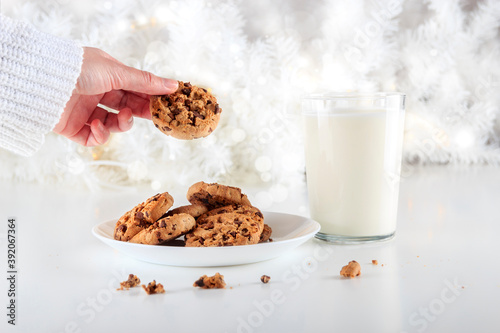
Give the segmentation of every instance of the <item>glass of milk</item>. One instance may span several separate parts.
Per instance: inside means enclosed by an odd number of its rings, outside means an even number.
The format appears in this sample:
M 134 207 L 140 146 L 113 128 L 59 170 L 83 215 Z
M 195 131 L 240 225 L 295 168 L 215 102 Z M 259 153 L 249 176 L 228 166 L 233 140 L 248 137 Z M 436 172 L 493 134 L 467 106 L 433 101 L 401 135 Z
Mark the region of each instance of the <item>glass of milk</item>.
M 311 217 L 320 223 L 322 229 L 315 237 L 327 241 L 341 243 L 356 243 L 389 239 L 395 235 L 397 214 L 405 109 L 405 95 L 396 92 L 366 94 L 352 93 L 338 93 L 309 95 L 302 99 L 302 113 L 305 126 L 305 145 L 307 182 Z

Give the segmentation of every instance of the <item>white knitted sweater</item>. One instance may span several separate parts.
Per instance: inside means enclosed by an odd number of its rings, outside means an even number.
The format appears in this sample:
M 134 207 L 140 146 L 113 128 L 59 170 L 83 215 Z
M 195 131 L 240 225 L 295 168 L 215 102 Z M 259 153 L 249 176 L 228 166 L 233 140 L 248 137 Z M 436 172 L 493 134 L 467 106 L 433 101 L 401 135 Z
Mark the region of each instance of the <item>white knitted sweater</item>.
M 4 148 L 25 156 L 31 155 L 40 148 L 44 141 L 44 135 L 52 130 L 59 120 L 65 105 L 70 98 L 80 72 L 83 56 L 83 49 L 74 42 L 62 39 L 38 31 L 26 23 L 15 21 L 0 14 L 0 147 Z

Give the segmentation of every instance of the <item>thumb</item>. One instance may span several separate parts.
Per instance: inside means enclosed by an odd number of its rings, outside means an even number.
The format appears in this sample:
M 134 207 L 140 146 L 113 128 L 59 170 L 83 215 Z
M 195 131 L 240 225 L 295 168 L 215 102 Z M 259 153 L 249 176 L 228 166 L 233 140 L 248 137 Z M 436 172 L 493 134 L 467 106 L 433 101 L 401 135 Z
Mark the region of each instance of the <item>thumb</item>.
M 161 78 L 149 72 L 140 70 L 124 65 L 122 65 L 120 76 L 115 73 L 109 73 L 114 76 L 115 80 L 113 80 L 113 89 L 119 89 L 152 95 L 160 95 L 174 93 L 178 88 L 178 81 L 173 79 Z

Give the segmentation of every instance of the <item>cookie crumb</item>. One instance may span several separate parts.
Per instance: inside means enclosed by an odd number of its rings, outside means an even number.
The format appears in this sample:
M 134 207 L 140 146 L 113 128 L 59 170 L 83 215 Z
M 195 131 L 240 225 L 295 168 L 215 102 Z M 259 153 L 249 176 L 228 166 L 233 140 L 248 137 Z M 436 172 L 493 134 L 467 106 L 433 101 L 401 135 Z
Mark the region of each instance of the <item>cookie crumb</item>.
M 117 288 L 117 290 L 129 290 L 129 288 L 135 287 L 139 285 L 141 281 L 140 280 L 137 276 L 133 274 L 129 274 L 128 279 L 127 281 L 124 281 L 120 283 L 120 288 Z
M 361 273 L 360 264 L 357 262 L 353 260 L 348 263 L 349 264 L 341 268 L 340 274 L 341 276 L 353 278 L 360 275 Z
M 374 265 L 378 265 L 378 260 L 372 260 L 372 264 Z
M 165 293 L 165 291 L 162 284 L 158 283 L 157 285 L 155 280 L 153 280 L 153 281 L 149 283 L 147 287 L 144 285 L 142 285 L 142 287 L 148 295 L 154 294 Z
M 206 275 L 201 276 L 198 280 L 193 283 L 193 287 L 199 287 L 205 289 L 212 289 L 216 288 L 221 289 L 225 288 L 226 284 L 224 280 L 224 276 L 219 274 L 220 273 L 216 273 L 213 277 L 209 277 Z
M 262 275 L 260 279 L 262 283 L 267 284 L 270 280 L 271 279 L 270 276 L 264 275 Z

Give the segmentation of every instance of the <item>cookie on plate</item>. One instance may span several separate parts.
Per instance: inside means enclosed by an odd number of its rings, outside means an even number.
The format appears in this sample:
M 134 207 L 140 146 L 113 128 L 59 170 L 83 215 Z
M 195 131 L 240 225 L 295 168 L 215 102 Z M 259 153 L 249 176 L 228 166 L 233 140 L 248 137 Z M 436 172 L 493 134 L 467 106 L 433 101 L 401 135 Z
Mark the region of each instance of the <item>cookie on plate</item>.
M 190 247 L 206 247 L 231 246 L 257 244 L 259 242 L 264 226 L 264 221 L 262 213 L 256 208 L 251 206 L 237 205 L 229 205 L 231 206 L 222 207 L 208 212 L 197 219 L 196 228 L 185 235 L 186 242 L 185 246 Z
M 272 229 L 269 225 L 265 224 L 264 223 L 264 228 L 262 233 L 260 237 L 259 243 L 261 243 L 265 242 L 269 240 L 272 233 Z
M 147 228 L 160 218 L 173 204 L 173 199 L 167 191 L 156 195 L 148 199 L 123 215 L 116 224 L 114 232 L 114 239 L 122 241 L 128 241 L 138 233 L 144 229 Z
M 214 131 L 218 124 L 222 110 L 219 106 L 215 97 L 205 89 L 186 83 L 179 81 L 179 86 L 177 91 L 168 95 L 150 96 L 150 110 L 155 126 L 164 133 L 178 139 L 189 140 L 207 136 Z
M 191 205 L 187 205 L 178 207 L 167 212 L 163 217 L 172 216 L 174 215 L 183 213 L 188 214 L 194 217 L 195 219 L 209 211 L 208 210 L 206 206 L 199 204 L 193 204 Z
M 228 213 L 248 215 L 254 220 L 263 221 L 264 217 L 260 210 L 258 208 L 248 205 L 232 204 L 226 206 L 215 208 L 200 216 L 198 220 L 201 222 L 208 217 L 215 215 L 219 215 Z M 264 227 L 264 225 L 262 222 L 262 231 Z
M 131 243 L 147 244 L 152 245 L 157 245 L 174 239 L 192 230 L 196 224 L 194 217 L 188 214 L 182 213 L 162 218 L 154 223 L 146 229 L 144 229 L 138 233 L 133 238 L 129 239 Z
M 192 204 L 203 205 L 211 209 L 224 206 L 235 204 L 251 206 L 251 204 L 246 195 L 242 193 L 240 188 L 223 185 L 215 183 L 209 184 L 202 181 L 194 184 L 188 189 L 187 196 L 188 201 Z

